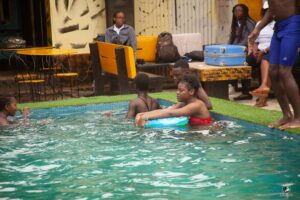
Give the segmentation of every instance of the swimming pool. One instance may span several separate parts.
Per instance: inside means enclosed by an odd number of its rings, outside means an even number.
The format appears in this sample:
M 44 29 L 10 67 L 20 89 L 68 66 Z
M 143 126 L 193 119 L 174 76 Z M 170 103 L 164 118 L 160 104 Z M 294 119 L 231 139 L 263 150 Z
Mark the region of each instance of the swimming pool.
M 20 127 L 13 130 L 1 130 L 0 141 L 0 197 L 5 198 L 32 199 L 181 199 L 283 199 L 300 199 L 300 171 L 299 167 L 300 143 L 300 137 L 277 131 L 271 131 L 267 128 L 220 116 L 214 115 L 217 120 L 227 121 L 228 125 L 223 131 L 188 131 L 165 129 L 141 129 L 133 127 L 133 121 L 123 120 L 129 102 L 34 110 L 31 117 L 34 122 L 46 118 L 52 122 L 45 125 L 29 126 L 25 128 Z M 113 117 L 104 117 L 101 112 L 112 109 Z M 291 191 L 285 194 L 281 191 L 286 185 Z M 169 105 L 168 101 L 162 104 Z

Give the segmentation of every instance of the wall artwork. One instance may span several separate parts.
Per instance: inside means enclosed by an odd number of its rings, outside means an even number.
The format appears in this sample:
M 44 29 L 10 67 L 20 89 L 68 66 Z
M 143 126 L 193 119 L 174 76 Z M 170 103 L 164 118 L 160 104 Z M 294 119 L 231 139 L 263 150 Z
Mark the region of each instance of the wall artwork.
M 54 47 L 60 48 L 71 49 L 69 48 L 75 49 L 80 53 L 89 53 L 89 47 L 88 43 L 92 42 L 95 37 L 99 34 L 104 34 L 106 26 L 105 17 L 105 0 L 50 0 L 51 29 L 52 31 L 52 43 Z

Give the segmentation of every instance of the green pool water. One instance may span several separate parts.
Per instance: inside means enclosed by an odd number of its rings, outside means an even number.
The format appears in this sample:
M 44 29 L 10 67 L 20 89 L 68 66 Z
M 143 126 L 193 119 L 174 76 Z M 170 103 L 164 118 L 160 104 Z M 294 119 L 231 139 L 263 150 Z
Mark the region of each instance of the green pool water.
M 227 125 L 225 129 L 217 131 L 200 130 L 196 131 L 164 129 L 140 129 L 133 126 L 133 121 L 124 120 L 127 103 L 123 103 L 40 110 L 33 111 L 31 118 L 33 123 L 43 119 L 48 119 L 51 123 L 44 125 L 39 125 L 0 130 L 0 199 L 7 199 L 154 199 L 274 199 L 300 199 L 300 170 L 299 166 L 300 144 L 299 137 L 269 130 L 265 128 L 237 121 L 230 121 L 219 116 L 213 116 Z M 102 115 L 104 110 L 112 110 L 113 116 L 109 118 Z M 283 187 L 287 187 L 291 192 L 283 193 Z

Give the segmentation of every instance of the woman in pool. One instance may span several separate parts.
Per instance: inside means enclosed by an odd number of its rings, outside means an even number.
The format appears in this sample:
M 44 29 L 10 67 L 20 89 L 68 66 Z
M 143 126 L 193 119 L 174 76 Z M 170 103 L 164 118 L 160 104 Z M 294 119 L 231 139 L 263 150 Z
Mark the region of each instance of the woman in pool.
M 153 119 L 173 117 L 189 116 L 189 124 L 192 126 L 208 126 L 212 124 L 212 119 L 206 106 L 203 101 L 199 100 L 196 95 L 198 90 L 200 86 L 198 79 L 195 75 L 185 75 L 182 79 L 178 84 L 178 88 L 176 93 L 178 102 L 177 104 L 168 108 L 143 113 L 139 113 L 136 117 L 136 126 L 142 127 L 145 125 L 147 120 Z
M 8 96 L 6 97 L 0 97 L 0 126 L 5 126 L 13 124 L 17 124 L 7 118 L 10 117 L 15 116 L 17 109 L 17 102 L 15 98 L 13 97 Z M 29 114 L 30 112 L 28 108 L 24 108 L 22 111 L 22 115 L 25 116 Z

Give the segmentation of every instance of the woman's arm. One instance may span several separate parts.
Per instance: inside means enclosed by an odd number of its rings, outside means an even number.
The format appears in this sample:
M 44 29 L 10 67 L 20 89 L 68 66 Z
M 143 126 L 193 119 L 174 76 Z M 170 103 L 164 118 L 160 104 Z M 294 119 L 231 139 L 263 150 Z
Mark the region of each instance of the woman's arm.
M 139 115 L 137 115 L 136 120 L 136 125 L 140 127 L 142 127 L 145 125 L 146 121 L 146 120 L 153 119 L 163 118 L 174 117 L 185 116 L 189 116 L 195 113 L 195 111 L 200 110 L 202 105 L 203 107 L 204 105 L 204 103 L 198 101 L 198 102 L 191 103 L 183 107 L 182 107 L 175 109 L 164 109 L 147 112 L 143 114 Z

